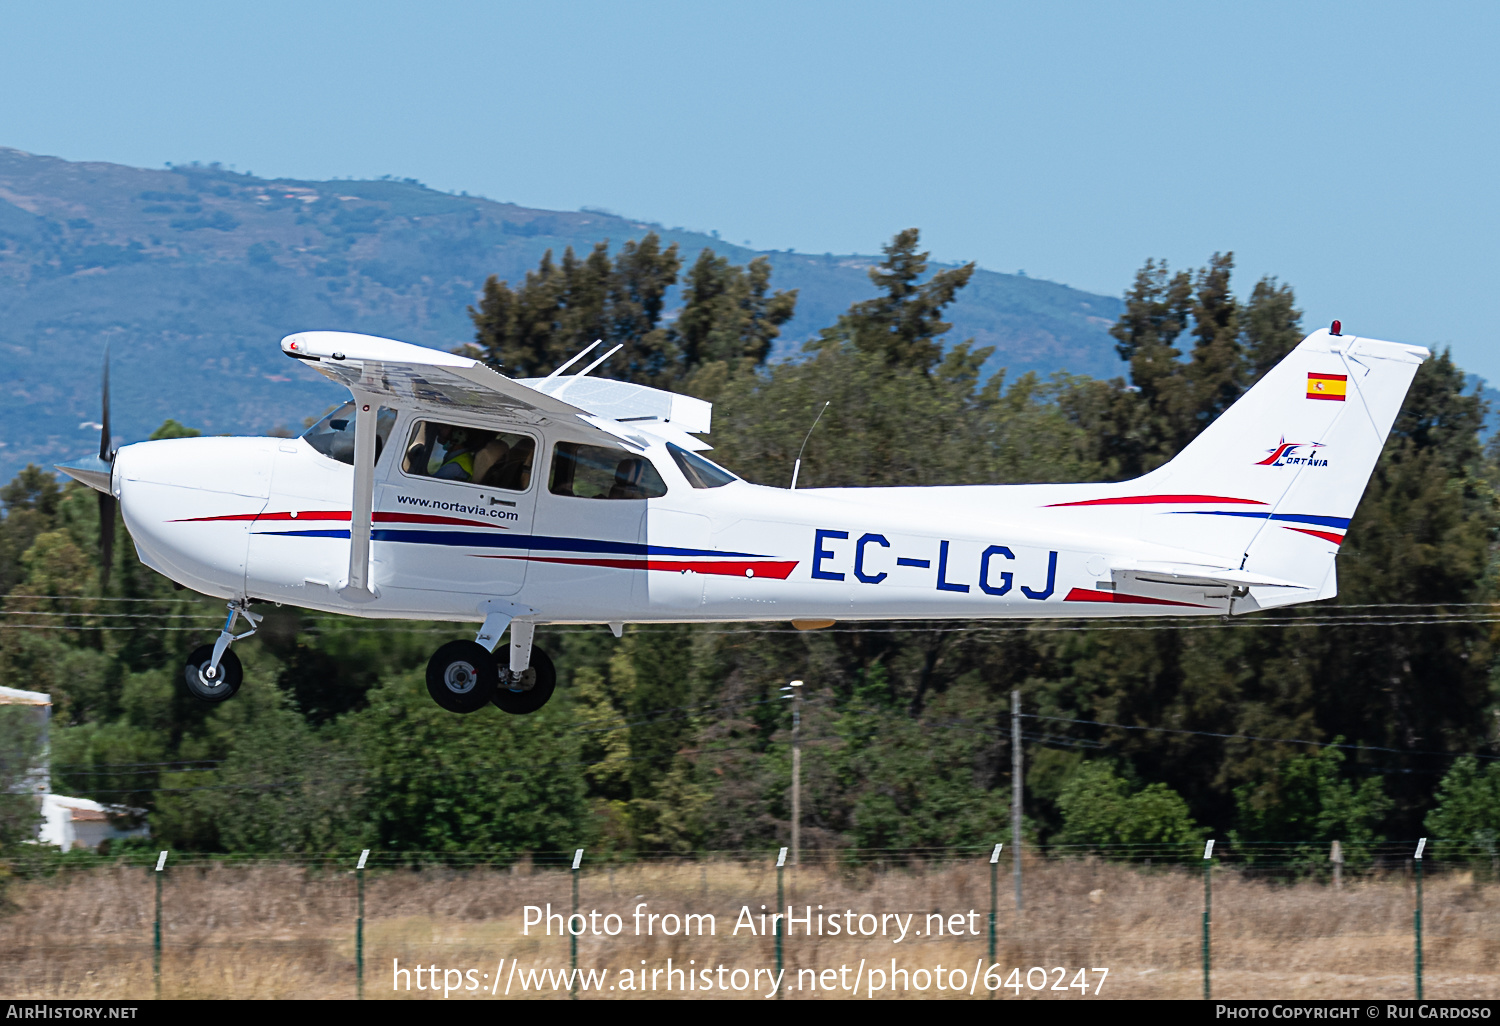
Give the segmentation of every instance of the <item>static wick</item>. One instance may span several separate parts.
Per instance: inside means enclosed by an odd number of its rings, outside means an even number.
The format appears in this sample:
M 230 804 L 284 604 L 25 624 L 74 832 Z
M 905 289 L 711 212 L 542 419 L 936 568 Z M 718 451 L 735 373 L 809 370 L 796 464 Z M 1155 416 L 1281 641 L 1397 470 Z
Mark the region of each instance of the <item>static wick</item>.
M 779 852 L 779 853 L 776 865 L 778 869 L 784 866 L 788 851 L 788 847 L 782 847 Z
M 997 864 L 1004 844 L 998 843 L 994 847 L 989 861 L 992 864 Z
M 584 852 L 584 848 L 580 848 L 575 851 L 572 864 L 572 869 L 575 871 L 579 870 Z
M 356 868 L 358 870 L 363 870 L 366 866 L 367 858 L 370 853 L 370 849 L 363 849 L 358 860 Z

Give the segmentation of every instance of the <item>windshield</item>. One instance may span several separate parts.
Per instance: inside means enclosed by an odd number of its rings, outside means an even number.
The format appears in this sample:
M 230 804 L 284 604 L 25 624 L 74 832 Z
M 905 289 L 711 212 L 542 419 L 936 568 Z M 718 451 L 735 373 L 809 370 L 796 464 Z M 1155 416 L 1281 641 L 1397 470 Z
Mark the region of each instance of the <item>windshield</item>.
M 668 443 L 667 447 L 676 464 L 693 487 L 700 489 L 721 487 L 738 479 L 728 471 L 705 459 L 672 443 Z
M 345 403 L 328 414 L 306 431 L 302 437 L 316 450 L 326 456 L 352 466 L 354 459 L 355 429 L 355 413 L 353 401 Z M 396 411 L 381 407 L 377 412 L 375 458 L 377 462 L 396 419 Z

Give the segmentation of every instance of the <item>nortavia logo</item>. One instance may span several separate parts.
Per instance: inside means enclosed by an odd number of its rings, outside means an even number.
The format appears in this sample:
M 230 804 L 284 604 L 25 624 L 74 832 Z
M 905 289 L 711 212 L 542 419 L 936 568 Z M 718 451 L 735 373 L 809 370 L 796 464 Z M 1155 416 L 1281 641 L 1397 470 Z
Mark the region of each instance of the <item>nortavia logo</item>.
M 1300 443 L 1288 443 L 1283 436 L 1274 449 L 1266 450 L 1269 454 L 1267 458 L 1257 461 L 1255 465 L 1276 467 L 1293 466 L 1327 467 L 1328 460 L 1319 456 L 1315 450 L 1324 447 L 1323 443 L 1308 442 Z

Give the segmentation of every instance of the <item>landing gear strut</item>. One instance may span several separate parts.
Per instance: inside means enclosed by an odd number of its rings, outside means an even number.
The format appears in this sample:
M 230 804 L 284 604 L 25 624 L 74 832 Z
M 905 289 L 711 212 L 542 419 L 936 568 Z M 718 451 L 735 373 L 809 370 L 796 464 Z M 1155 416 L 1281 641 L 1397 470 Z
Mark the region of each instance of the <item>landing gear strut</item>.
M 189 655 L 184 670 L 184 676 L 189 692 L 202 701 L 212 703 L 225 701 L 237 692 L 243 680 L 242 664 L 229 648 L 233 641 L 241 640 L 255 634 L 263 616 L 249 612 L 247 602 L 233 602 L 228 605 L 229 614 L 218 638 L 214 644 L 199 647 Z M 238 616 L 243 616 L 250 625 L 250 630 L 238 635 L 232 633 Z

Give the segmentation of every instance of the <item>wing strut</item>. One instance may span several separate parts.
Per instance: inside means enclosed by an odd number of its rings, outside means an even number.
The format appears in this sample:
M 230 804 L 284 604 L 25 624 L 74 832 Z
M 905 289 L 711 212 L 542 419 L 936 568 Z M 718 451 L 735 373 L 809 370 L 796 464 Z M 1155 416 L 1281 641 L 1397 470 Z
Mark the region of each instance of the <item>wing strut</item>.
M 377 397 L 352 388 L 355 405 L 355 441 L 353 491 L 351 507 L 349 565 L 346 583 L 338 590 L 341 597 L 352 602 L 370 602 L 377 597 L 371 585 L 369 572 L 376 434 L 378 403 Z

